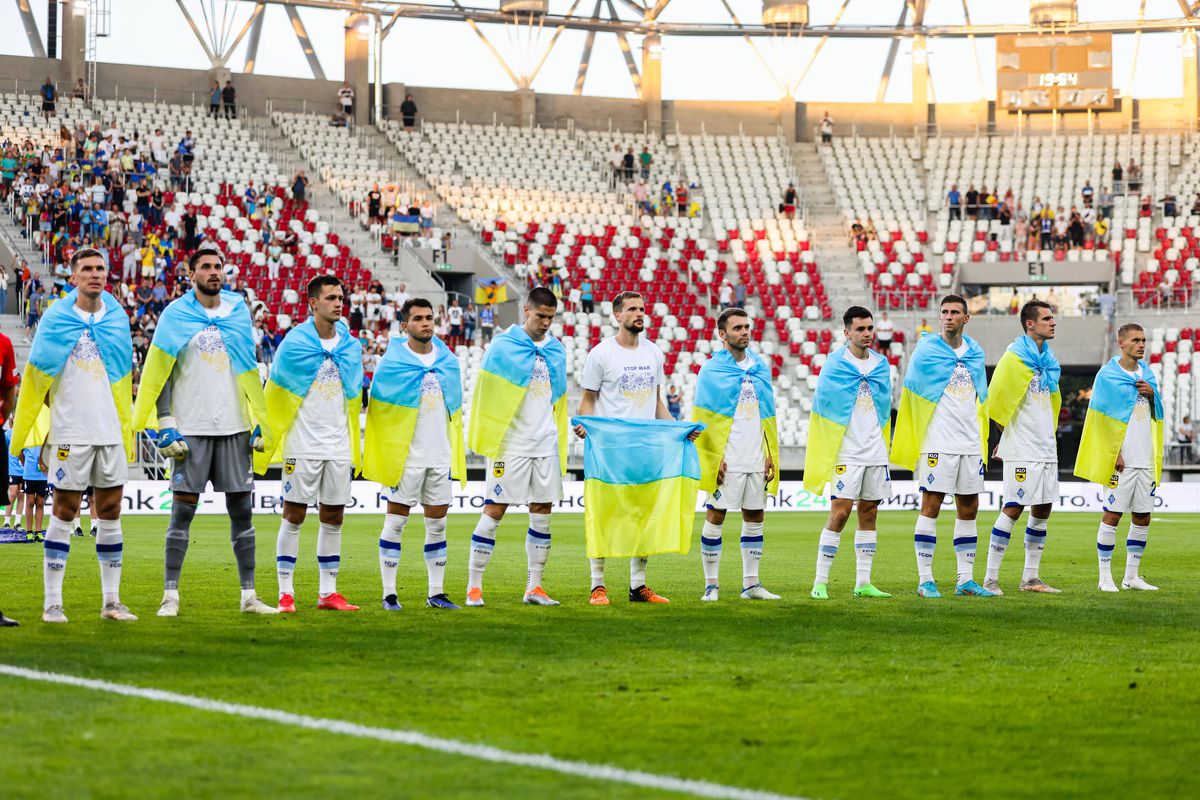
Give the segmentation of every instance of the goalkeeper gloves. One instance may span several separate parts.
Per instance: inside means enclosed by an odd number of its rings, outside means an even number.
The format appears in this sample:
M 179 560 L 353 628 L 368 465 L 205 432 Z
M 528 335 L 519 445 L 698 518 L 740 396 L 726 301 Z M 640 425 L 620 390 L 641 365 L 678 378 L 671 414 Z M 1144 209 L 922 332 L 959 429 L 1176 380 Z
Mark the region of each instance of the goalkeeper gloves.
M 265 451 L 265 440 L 261 431 L 261 426 L 256 425 L 250 436 L 250 442 L 252 450 L 256 452 L 261 453 Z
M 176 423 L 173 417 L 163 417 L 160 421 L 160 428 L 157 433 L 155 441 L 160 453 L 165 457 L 182 460 L 188 456 L 189 448 L 186 440 L 176 427 Z

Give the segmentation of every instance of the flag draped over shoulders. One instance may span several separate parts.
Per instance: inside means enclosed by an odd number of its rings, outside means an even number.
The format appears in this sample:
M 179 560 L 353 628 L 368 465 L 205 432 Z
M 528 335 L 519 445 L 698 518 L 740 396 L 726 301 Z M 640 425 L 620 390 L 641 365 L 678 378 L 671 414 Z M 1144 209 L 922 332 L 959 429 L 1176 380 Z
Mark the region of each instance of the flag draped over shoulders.
M 1128 374 L 1119 364 L 1119 357 L 1115 357 L 1101 367 L 1094 380 L 1091 399 L 1085 418 L 1074 474 L 1078 477 L 1098 483 L 1108 483 L 1116 471 L 1115 465 L 1123 445 L 1127 428 L 1137 399 L 1136 378 Z M 1154 391 L 1153 405 L 1154 417 L 1151 425 L 1155 464 L 1155 480 L 1160 482 L 1163 462 L 1163 425 L 1164 409 L 1157 381 L 1145 361 L 1139 361 L 1144 379 Z
M 750 351 L 745 356 L 753 362 L 748 370 L 743 370 L 728 350 L 722 350 L 706 361 L 699 372 L 692 415 L 694 421 L 705 424 L 704 431 L 695 443 L 701 466 L 701 489 L 710 493 L 716 489 L 718 471 L 723 460 L 738 404 L 743 377 L 748 376 L 753 383 L 758 399 L 758 408 L 767 452 L 776 467 L 768 491 L 772 493 L 777 491 L 779 479 L 779 449 L 775 402 L 770 370 L 760 356 Z
M 906 469 L 915 470 L 921 447 L 935 411 L 956 367 L 961 362 L 971 375 L 976 390 L 982 454 L 987 442 L 988 423 L 983 404 L 987 399 L 987 386 L 984 353 L 979 344 L 968 336 L 962 338 L 968 349 L 961 359 L 940 334 L 925 334 L 921 338 L 910 360 L 903 385 L 890 457 L 892 463 Z
M 38 328 L 23 375 L 13 426 L 10 452 L 19 453 L 22 448 L 41 446 L 49 432 L 47 415 L 45 424 L 39 425 L 39 418 L 54 382 L 68 361 L 79 338 L 85 330 L 89 332 L 99 351 L 110 386 L 121 429 L 127 458 L 132 460 L 134 456 L 132 401 L 132 344 L 128 317 L 116 299 L 109 292 L 102 292 L 101 297 L 105 312 L 97 322 L 86 321 L 74 311 L 78 290 L 73 290 L 59 302 L 54 303 L 46 312 Z
M 586 430 L 584 450 L 585 491 L 585 528 L 588 557 L 642 557 L 669 552 L 686 554 L 690 545 L 701 473 L 699 457 L 694 443 L 687 439 L 692 432 L 705 430 L 703 423 L 666 420 L 639 420 L 580 416 L 571 420 Z
M 375 370 L 370 390 L 363 453 L 362 474 L 368 479 L 390 486 L 397 484 L 405 468 L 420 409 L 422 381 L 427 373 L 433 373 L 441 387 L 447 415 L 448 434 L 451 450 L 451 477 L 465 483 L 466 475 L 465 448 L 463 440 L 461 372 L 457 359 L 439 338 L 431 339 L 436 358 L 432 366 L 427 367 L 410 348 L 405 337 L 393 337 Z
M 494 338 L 485 353 L 474 391 L 468 437 L 468 446 L 477 453 L 494 459 L 499 457 L 504 438 L 521 408 L 530 384 L 536 357 L 540 354 L 545 362 L 550 375 L 551 399 L 558 436 L 560 467 L 565 475 L 567 464 L 567 390 L 565 349 L 558 339 L 548 335 L 544 345 L 539 347 L 521 326 L 515 324 Z
M 871 370 L 865 376 L 854 363 L 848 347 L 843 347 L 830 354 L 820 372 L 811 412 L 805 454 L 804 487 L 813 494 L 822 492 L 837 461 L 843 440 L 857 402 L 859 383 L 866 379 L 871 390 L 874 407 L 886 451 L 889 435 L 891 404 L 891 371 L 889 362 L 880 355 Z
M 257 425 L 266 443 L 265 453 L 254 453 L 255 473 L 264 474 L 277 445 L 268 417 L 263 388 L 258 369 L 256 350 L 249 311 L 241 295 L 227 291 L 220 292 L 221 301 L 232 303 L 233 310 L 225 316 L 210 317 L 192 291 L 171 302 L 161 315 L 142 370 L 137 399 L 134 408 L 134 429 L 139 430 L 158 426 L 156 402 L 173 371 L 179 355 L 189 344 L 195 335 L 209 326 L 215 326 L 221 335 L 237 384 L 247 401 L 252 426 Z
M 265 389 L 266 406 L 276 432 L 278 445 L 271 461 L 278 461 L 283 455 L 282 450 L 288 434 L 319 370 L 326 359 L 332 360 L 339 371 L 347 410 L 348 435 L 352 460 L 356 467 L 361 466 L 361 440 L 359 428 L 359 416 L 363 380 L 362 347 L 358 339 L 351 334 L 346 324 L 339 320 L 334 326 L 339 339 L 331 351 L 325 349 L 312 317 L 290 330 L 281 343 L 273 359 L 269 379 Z
M 986 408 L 989 417 L 1000 425 L 1007 427 L 1025 395 L 1032 380 L 1037 374 L 1043 388 L 1050 393 L 1054 426 L 1058 425 L 1058 414 L 1061 407 L 1061 393 L 1060 386 L 1061 368 L 1048 342 L 1044 342 L 1040 351 L 1029 335 L 1021 335 L 1010 344 L 998 363 L 988 387 Z

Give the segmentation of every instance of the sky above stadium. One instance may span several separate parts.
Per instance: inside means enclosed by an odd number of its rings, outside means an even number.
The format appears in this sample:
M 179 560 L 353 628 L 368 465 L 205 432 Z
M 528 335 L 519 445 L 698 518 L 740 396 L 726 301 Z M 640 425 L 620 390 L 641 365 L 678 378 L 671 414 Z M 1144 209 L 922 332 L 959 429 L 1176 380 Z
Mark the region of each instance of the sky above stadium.
M 473 32 L 464 24 L 402 19 L 383 45 L 383 80 L 417 86 L 511 90 L 514 85 Z M 774 100 L 781 94 L 762 62 L 741 38 L 668 37 L 664 41 L 663 95 L 665 99 Z M 172 0 L 112 0 L 112 35 L 99 43 L 100 61 L 205 70 L 210 63 Z M 889 41 L 830 39 L 794 93 L 799 101 L 872 101 L 876 98 Z M 1183 92 L 1179 34 L 1143 34 L 1134 73 L 1135 36 L 1114 36 L 1113 78 L 1117 88 L 1138 97 L 1173 97 Z M 936 101 L 955 102 L 995 98 L 995 52 L 992 40 L 939 40 L 930 45 L 929 61 Z M 296 77 L 311 74 L 282 7 L 268 4 L 255 72 Z M 597 34 L 584 94 L 633 98 L 636 94 L 614 34 Z M 573 91 L 586 32 L 564 31 L 535 79 L 535 91 L 568 95 Z M 328 79 L 342 78 L 343 13 L 302 7 L 300 13 Z M 553 31 L 511 26 L 482 26 L 494 44 L 519 74 L 538 61 Z M 804 71 L 819 37 L 775 37 L 757 40 L 761 54 L 780 81 L 793 85 Z M 204 9 L 217 8 L 213 27 L 230 43 L 253 9 L 253 2 L 232 3 L 232 13 L 221 19 L 225 0 L 184 0 L 199 25 L 205 27 Z M 973 24 L 1018 23 L 1029 20 L 1026 0 L 971 0 L 969 8 Z M 659 19 L 665 22 L 729 22 L 722 0 L 674 0 Z M 851 0 L 841 20 L 843 24 L 895 24 L 900 7 L 898 0 Z M 0 0 L 0 54 L 30 55 L 15 2 Z M 1137 19 L 1139 0 L 1078 0 L 1082 21 Z M 885 99 L 894 102 L 911 101 L 911 47 L 903 41 Z M 929 0 L 926 25 L 963 24 L 965 18 L 960 0 Z M 843 0 L 810 0 L 810 19 L 815 25 L 832 22 Z M 1181 11 L 1177 0 L 1146 0 L 1146 19 L 1178 17 Z M 761 3 L 756 0 L 728 0 L 736 15 L 747 24 L 760 21 Z M 245 38 L 228 62 L 235 73 L 243 69 Z M 31 2 L 43 34 L 46 28 L 46 2 Z M 572 0 L 551 0 L 552 12 L 567 13 Z M 495 0 L 470 0 L 463 5 L 495 7 Z M 582 1 L 576 14 L 591 14 L 592 0 Z M 618 1 L 614 6 L 623 18 L 633 14 Z M 629 37 L 635 53 L 640 53 L 640 37 Z

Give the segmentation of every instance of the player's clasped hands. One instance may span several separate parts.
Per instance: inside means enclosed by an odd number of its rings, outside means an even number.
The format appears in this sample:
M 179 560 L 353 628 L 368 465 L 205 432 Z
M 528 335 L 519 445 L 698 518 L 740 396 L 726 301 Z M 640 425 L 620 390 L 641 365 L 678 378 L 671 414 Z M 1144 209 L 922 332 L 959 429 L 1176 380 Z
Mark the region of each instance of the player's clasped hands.
M 1152 400 L 1154 396 L 1154 389 L 1144 380 L 1139 379 L 1135 384 L 1138 394 L 1150 400 Z

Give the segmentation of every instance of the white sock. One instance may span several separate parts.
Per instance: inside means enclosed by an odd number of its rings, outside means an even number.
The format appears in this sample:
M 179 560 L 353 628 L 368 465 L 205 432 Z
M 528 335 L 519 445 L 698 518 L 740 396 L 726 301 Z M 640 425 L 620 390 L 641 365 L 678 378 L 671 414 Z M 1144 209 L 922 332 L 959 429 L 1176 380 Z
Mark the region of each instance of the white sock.
M 914 540 L 919 578 L 919 582 L 933 581 L 932 567 L 937 535 L 935 518 L 919 515 L 915 527 Z
M 44 539 L 44 608 L 63 604 L 63 596 L 62 589 L 66 565 L 70 547 L 70 539 L 73 528 L 72 522 L 62 520 L 51 514 Z
M 323 598 L 336 593 L 337 578 L 340 567 L 340 555 L 342 531 L 342 525 L 332 525 L 321 523 L 318 528 L 317 547 L 317 556 L 319 571 L 319 596 Z
M 818 553 L 816 564 L 816 574 L 813 584 L 824 584 L 828 583 L 831 568 L 839 548 L 841 533 L 825 528 L 820 533 Z
M 96 552 L 99 563 L 103 604 L 119 603 L 119 599 L 123 554 L 123 535 L 121 521 L 117 520 L 97 520 Z
M 877 541 L 877 531 L 857 530 L 854 539 L 856 558 L 856 588 L 860 588 L 871 584 L 871 576 Z
M 640 587 L 646 585 L 646 575 L 648 562 L 648 558 L 641 558 L 635 557 L 630 559 L 630 586 L 632 590 Z
M 605 558 L 590 558 L 589 560 L 591 587 L 592 590 L 604 585 Z
M 1012 531 L 1016 522 L 1001 512 L 998 516 L 991 533 L 985 580 L 998 580 L 1003 559 L 1010 541 Z
M 396 578 L 402 550 L 401 543 L 403 530 L 410 518 L 406 515 L 386 514 L 379 541 L 381 576 L 382 580 L 383 598 L 396 595 Z
M 741 540 L 741 548 L 743 568 L 743 590 L 759 583 L 759 568 L 763 551 L 763 538 L 764 522 L 755 523 L 743 521 Z
M 973 580 L 973 569 L 977 546 L 976 521 L 956 519 L 955 524 L 953 541 L 957 564 L 957 581 L 959 585 Z
M 526 543 L 527 563 L 528 567 L 526 593 L 541 586 L 545 567 L 549 556 L 551 547 L 550 528 L 551 514 L 538 514 L 530 512 Z
M 469 570 L 468 591 L 473 588 L 482 589 L 482 581 L 484 572 L 491 558 L 494 549 L 496 534 L 499 524 L 499 520 L 495 520 L 485 514 L 481 514 L 471 538 L 469 558 Z
M 1112 583 L 1111 564 L 1116 538 L 1116 526 L 1107 525 L 1102 522 L 1098 528 L 1097 539 L 1097 546 L 1099 562 L 1099 573 L 1101 582 Z
M 701 555 L 703 572 L 706 586 L 719 586 L 719 570 L 722 548 L 722 524 L 711 523 L 706 520 L 702 529 L 701 542 Z
M 1039 578 L 1040 563 L 1044 550 L 1047 532 L 1048 518 L 1040 518 L 1034 517 L 1031 512 L 1027 525 L 1025 539 L 1025 563 L 1022 578 L 1023 582 Z
M 1126 543 L 1127 549 L 1127 556 L 1124 580 L 1131 581 L 1139 576 L 1140 566 L 1148 536 L 1148 526 L 1141 526 L 1130 524 Z
M 280 596 L 286 594 L 295 596 L 293 578 L 298 555 L 300 526 L 281 517 L 277 540 L 277 573 Z
M 246 589 L 242 588 L 240 592 L 241 603 L 244 604 L 249 600 L 256 598 L 256 592 L 254 588 Z
M 425 532 L 424 554 L 428 577 L 428 596 L 432 597 L 444 593 L 444 575 L 447 558 L 447 546 L 446 535 L 447 521 L 445 517 L 438 519 L 432 519 L 426 516 L 424 520 Z

